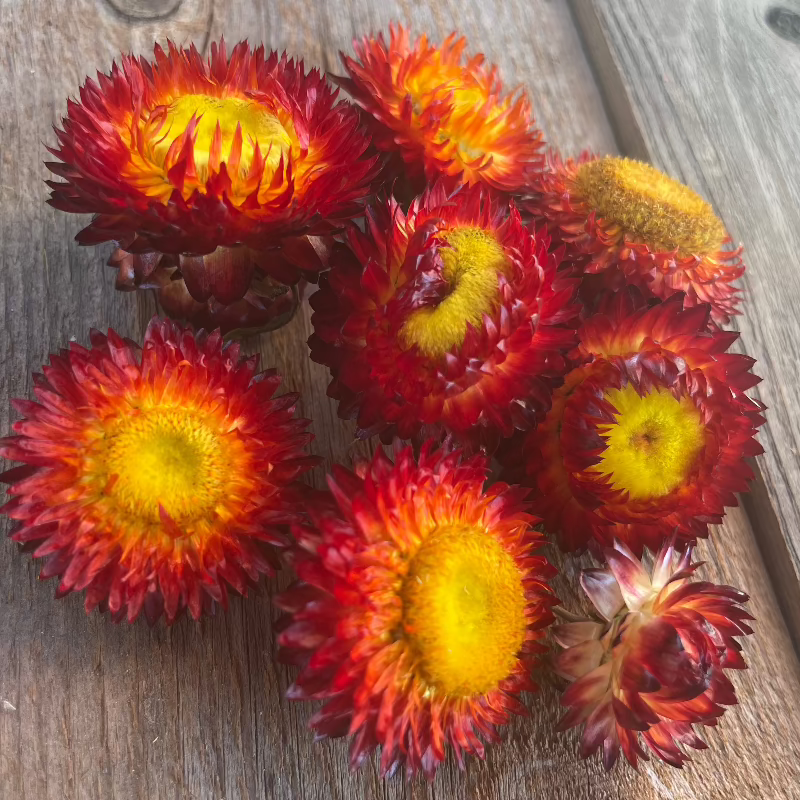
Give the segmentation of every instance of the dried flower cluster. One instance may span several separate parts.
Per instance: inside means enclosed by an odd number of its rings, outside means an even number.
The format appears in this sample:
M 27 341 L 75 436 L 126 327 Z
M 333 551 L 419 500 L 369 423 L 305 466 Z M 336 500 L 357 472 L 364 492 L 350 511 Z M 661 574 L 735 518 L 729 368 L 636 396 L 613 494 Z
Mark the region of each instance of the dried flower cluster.
M 590 618 L 561 611 L 554 670 L 567 681 L 561 729 L 582 725 L 581 756 L 601 750 L 604 767 L 653 755 L 677 767 L 705 745 L 693 726 L 714 725 L 737 696 L 725 670 L 745 667 L 737 637 L 751 633 L 741 591 L 695 579 L 692 550 L 748 486 L 763 407 L 746 393 L 758 382 L 750 357 L 729 352 L 738 335 L 721 329 L 737 311 L 742 260 L 709 204 L 687 187 L 643 163 L 613 156 L 546 157 L 526 91 L 505 92 L 496 70 L 454 33 L 439 46 L 398 26 L 356 42 L 336 82 L 353 100 L 341 99 L 324 74 L 261 46 L 212 44 L 208 61 L 193 47 L 156 46 L 152 60 L 130 56 L 83 86 L 56 133 L 50 203 L 60 210 L 95 215 L 77 237 L 82 244 L 116 242 L 117 289 L 154 291 L 164 313 L 189 324 L 153 319 L 140 347 L 111 331 L 53 356 L 35 380 L 36 401 L 15 401 L 22 418 L 0 445 L 0 455 L 20 464 L 5 473 L 13 538 L 45 560 L 41 577 L 59 577 L 58 595 L 85 590 L 86 609 L 108 610 L 114 619 L 200 617 L 234 590 L 243 594 L 285 561 L 298 580 L 279 596 L 279 657 L 300 668 L 288 696 L 323 701 L 310 726 L 321 737 L 350 736 L 353 768 L 380 747 L 380 771 L 433 776 L 451 750 L 463 768 L 465 755 L 483 756 L 531 690 L 557 600 L 548 583 L 556 570 L 537 551 L 550 535 L 569 554 L 588 550 L 603 565 L 582 572 L 581 584 L 598 613 Z M 305 454 L 308 421 L 294 418 L 297 394 L 274 395 L 281 379 L 222 339 L 226 333 L 276 328 L 290 319 L 308 282 L 314 283 L 310 358 L 328 368 L 340 418 L 356 420 L 358 437 L 411 442 L 352 470 L 335 467 L 323 492 L 298 480 L 317 460 Z M 504 481 L 487 482 L 492 457 L 498 460 Z

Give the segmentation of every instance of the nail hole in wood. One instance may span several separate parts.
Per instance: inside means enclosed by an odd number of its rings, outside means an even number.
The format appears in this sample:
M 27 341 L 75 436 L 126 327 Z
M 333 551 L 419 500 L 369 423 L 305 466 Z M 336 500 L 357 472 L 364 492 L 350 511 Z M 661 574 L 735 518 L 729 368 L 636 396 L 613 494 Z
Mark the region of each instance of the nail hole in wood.
M 770 8 L 767 12 L 766 17 L 766 21 L 769 27 L 780 37 L 793 42 L 800 42 L 800 14 L 787 8 L 775 6 Z
M 106 0 L 106 2 L 115 12 L 129 20 L 140 21 L 149 21 L 166 19 L 176 12 L 184 0 Z

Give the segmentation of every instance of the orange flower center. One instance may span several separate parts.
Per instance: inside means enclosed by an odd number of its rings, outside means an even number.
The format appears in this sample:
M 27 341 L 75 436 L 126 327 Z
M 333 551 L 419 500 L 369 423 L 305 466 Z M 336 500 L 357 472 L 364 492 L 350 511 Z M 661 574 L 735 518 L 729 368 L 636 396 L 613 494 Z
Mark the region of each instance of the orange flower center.
M 651 499 L 665 496 L 686 483 L 704 447 L 705 429 L 699 412 L 690 399 L 685 397 L 678 399 L 665 389 L 659 389 L 640 396 L 634 387 L 630 385 L 623 389 L 614 389 L 606 392 L 605 397 L 617 410 L 616 423 L 599 427 L 607 445 L 598 464 L 590 469 L 610 476 L 613 488 L 627 491 L 632 499 Z
M 182 524 L 204 517 L 213 516 L 226 494 L 233 466 L 242 467 L 241 447 L 236 436 L 225 436 L 213 426 L 213 416 L 177 407 L 167 408 L 156 407 L 145 410 L 135 410 L 111 420 L 94 457 L 94 467 L 106 481 L 105 492 L 118 510 L 144 523 L 160 523 L 160 507 L 175 521 Z
M 511 674 L 518 662 L 518 653 L 525 640 L 527 623 L 525 614 L 526 600 L 520 571 L 513 558 L 496 539 L 484 530 L 460 526 L 441 527 L 427 537 L 411 562 L 402 589 L 404 631 L 418 662 L 419 673 L 425 681 L 446 695 L 463 696 L 486 694 L 494 689 Z
M 410 96 L 415 117 L 426 125 L 429 120 L 423 118 L 428 109 L 434 107 L 434 119 L 441 120 L 441 127 L 437 128 L 431 143 L 443 160 L 454 160 L 447 172 L 455 175 L 476 162 L 483 163 L 487 155 L 491 154 L 494 166 L 505 165 L 508 156 L 496 145 L 509 132 L 509 122 L 506 114 L 510 101 L 491 93 L 490 89 L 462 66 L 455 64 L 443 64 L 436 56 L 433 61 L 424 63 L 416 69 L 408 69 L 408 60 L 401 61 L 395 67 L 395 80 L 399 80 L 400 97 Z
M 704 256 L 720 251 L 726 237 L 725 228 L 708 203 L 694 191 L 649 165 L 635 160 L 613 157 L 606 157 L 585 163 L 579 168 L 575 177 L 577 192 L 601 218 L 621 228 L 629 238 L 645 243 L 653 250 L 670 252 L 676 251 L 682 256 Z
M 499 292 L 498 276 L 508 272 L 510 262 L 502 246 L 492 232 L 476 227 L 458 227 L 441 234 L 444 244 L 439 251 L 442 261 L 442 276 L 450 285 L 450 292 L 433 308 L 422 308 L 411 314 L 402 327 L 400 337 L 404 347 L 417 346 L 422 354 L 430 358 L 438 358 L 464 342 L 468 323 L 480 328 L 484 315 L 492 311 Z

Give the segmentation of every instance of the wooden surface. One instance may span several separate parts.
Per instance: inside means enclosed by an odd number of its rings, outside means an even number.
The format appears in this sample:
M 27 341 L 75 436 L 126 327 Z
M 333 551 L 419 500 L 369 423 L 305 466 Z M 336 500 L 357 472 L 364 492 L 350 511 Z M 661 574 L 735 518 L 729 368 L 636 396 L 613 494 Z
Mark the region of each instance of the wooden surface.
M 623 798 L 627 799 L 800 798 L 800 670 L 746 514 L 737 510 L 700 550 L 710 579 L 736 584 L 751 593 L 757 633 L 744 644 L 751 670 L 733 676 L 741 701 L 708 736 L 712 747 L 683 771 L 646 764 L 638 775 L 622 768 L 605 777 L 596 761 L 578 762 L 576 736 L 551 732 L 559 713 L 553 686 L 527 701 L 532 715 L 511 725 L 507 742 L 462 774 L 449 761 L 432 785 L 379 780 L 373 763 L 355 775 L 348 773 L 345 742 L 314 744 L 305 727 L 313 708 L 283 700 L 292 672 L 273 663 L 272 611 L 266 596 L 233 601 L 230 613 L 196 624 L 184 619 L 172 629 L 114 625 L 103 615 L 84 616 L 79 595 L 55 603 L 52 584 L 39 584 L 32 561 L 7 540 L 0 543 L 0 797 L 4 800 L 235 800 L 239 798 L 493 800 Z M 229 42 L 245 37 L 307 56 L 308 62 L 338 69 L 337 50 L 348 47 L 352 35 L 398 19 L 439 37 L 456 27 L 500 66 L 508 84 L 526 83 L 547 137 L 564 150 L 616 151 L 614 136 L 566 0 L 440 0 L 436 3 L 293 0 L 0 0 L 0 86 L 5 106 L 0 118 L 0 309 L 3 322 L 0 376 L 0 429 L 9 428 L 8 397 L 29 395 L 31 370 L 72 337 L 86 343 L 88 328 L 113 326 L 125 335 L 140 337 L 154 307 L 149 297 L 115 294 L 105 261 L 109 248 L 81 249 L 71 239 L 85 221 L 46 207 L 42 143 L 86 73 L 107 67 L 118 50 L 150 51 L 154 36 L 203 45 L 224 33 Z M 761 395 L 772 406 L 764 472 L 781 465 L 800 416 L 790 411 L 798 364 L 791 362 L 791 340 L 774 341 L 794 312 L 784 293 L 796 291 L 796 258 L 788 251 L 790 230 L 774 222 L 788 218 L 799 188 L 763 169 L 797 169 L 788 162 L 773 162 L 770 149 L 797 135 L 800 101 L 793 98 L 794 122 L 787 109 L 777 110 L 774 125 L 764 118 L 769 97 L 751 98 L 763 69 L 750 45 L 723 26 L 723 2 L 673 3 L 708 15 L 697 23 L 646 16 L 643 2 L 615 1 L 593 5 L 609 43 L 599 72 L 623 148 L 652 146 L 653 158 L 709 195 L 750 251 L 750 317 L 742 324 L 747 348 L 765 362 L 761 370 L 771 378 Z M 303 391 L 303 413 L 314 420 L 314 450 L 330 463 L 360 452 L 325 395 L 326 373 L 307 358 L 308 308 L 289 327 L 248 344 L 285 375 L 287 387 Z M 715 55 L 731 74 L 726 84 L 714 72 L 702 96 L 682 96 L 680 80 L 697 89 L 688 61 Z M 709 130 L 689 134 L 661 108 L 659 98 L 692 112 Z M 557 587 L 567 607 L 574 604 L 575 566 L 567 564 Z M 696 107 L 714 92 L 735 108 L 723 115 Z M 624 85 L 614 72 L 623 56 L 632 75 Z M 719 131 L 737 130 L 739 151 Z M 764 504 L 780 497 L 773 485 L 764 491 Z M 782 490 L 788 498 L 799 482 L 788 477 Z M 791 44 L 777 39 L 771 58 Z M 709 27 L 702 48 L 698 44 L 701 23 Z M 625 114 L 640 127 L 624 131 Z M 586 15 L 578 14 L 587 42 Z M 286 585 L 285 575 L 267 588 Z
M 736 319 L 743 349 L 758 360 L 756 370 L 765 380 L 754 392 L 768 407 L 767 422 L 759 437 L 767 453 L 759 459 L 760 483 L 745 500 L 796 645 L 800 647 L 800 326 L 797 310 L 800 302 L 800 24 L 800 2 L 757 0 L 683 0 L 667 3 L 644 0 L 571 0 L 577 20 L 605 86 L 611 118 L 624 151 L 643 157 L 697 189 L 715 206 L 736 241 L 745 243 L 744 315 Z

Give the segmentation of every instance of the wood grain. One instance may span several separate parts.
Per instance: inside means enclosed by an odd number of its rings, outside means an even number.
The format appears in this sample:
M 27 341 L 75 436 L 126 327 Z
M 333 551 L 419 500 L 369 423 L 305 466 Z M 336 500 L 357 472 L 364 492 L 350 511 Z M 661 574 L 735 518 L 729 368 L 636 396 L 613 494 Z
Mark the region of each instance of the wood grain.
M 800 176 L 798 120 L 800 116 L 800 3 L 759 0 L 679 0 L 667 4 L 636 0 L 572 0 L 576 16 L 596 65 L 623 151 L 647 159 L 691 185 L 712 202 L 736 240 L 745 243 L 744 315 L 736 320 L 743 350 L 758 360 L 756 370 L 765 380 L 754 392 L 769 408 L 766 426 L 759 435 L 767 454 L 759 460 L 760 483 L 745 500 L 796 646 L 800 647 L 800 416 L 796 402 L 800 391 L 800 330 L 796 310 L 800 301 L 800 211 Z
M 745 648 L 752 670 L 734 677 L 742 701 L 710 736 L 712 749 L 682 772 L 647 764 L 639 775 L 621 769 L 606 777 L 596 762 L 578 762 L 576 735 L 553 735 L 557 693 L 546 677 L 543 694 L 529 699 L 531 717 L 511 725 L 507 742 L 462 774 L 449 762 L 432 785 L 379 780 L 373 763 L 354 776 L 347 771 L 345 742 L 315 744 L 305 728 L 312 709 L 283 699 L 292 674 L 273 660 L 272 612 L 266 594 L 289 579 L 284 575 L 261 596 L 233 601 L 230 612 L 197 624 L 184 620 L 171 629 L 113 625 L 103 615 L 85 616 L 78 596 L 54 603 L 52 584 L 39 585 L 32 562 L 6 540 L 0 546 L 0 797 L 4 800 L 237 800 L 241 798 L 364 799 L 546 798 L 577 800 L 679 798 L 797 798 L 799 756 L 795 734 L 800 718 L 800 672 L 745 514 L 738 510 L 701 550 L 711 579 L 728 581 L 749 590 L 759 626 Z M 0 0 L 0 81 L 6 105 L 0 119 L 0 310 L 3 322 L 0 374 L 0 429 L 9 428 L 8 397 L 29 395 L 31 370 L 72 337 L 86 343 L 88 327 L 112 325 L 124 335 L 140 337 L 154 308 L 148 297 L 116 294 L 105 261 L 109 248 L 81 249 L 71 240 L 84 221 L 46 207 L 41 141 L 51 141 L 50 128 L 86 73 L 106 68 L 119 50 L 150 51 L 155 36 L 206 46 L 212 37 L 248 38 L 305 55 L 308 62 L 337 69 L 337 49 L 348 47 L 351 36 L 398 19 L 439 37 L 457 27 L 499 64 L 508 83 L 523 82 L 531 89 L 545 134 L 562 149 L 615 151 L 615 142 L 566 3 L 541 0 L 440 1 L 435 3 L 291 0 L 183 0 L 179 4 L 126 0 L 74 0 L 68 5 L 57 0 Z M 339 422 L 325 393 L 327 375 L 307 358 L 308 307 L 285 329 L 246 343 L 285 375 L 287 387 L 303 391 L 303 413 L 314 420 L 315 450 L 329 463 L 349 460 L 368 446 L 352 446 L 352 429 Z M 575 565 L 566 563 L 557 587 L 566 605 L 575 605 Z M 167 18 L 152 20 L 157 7 L 172 9 Z

